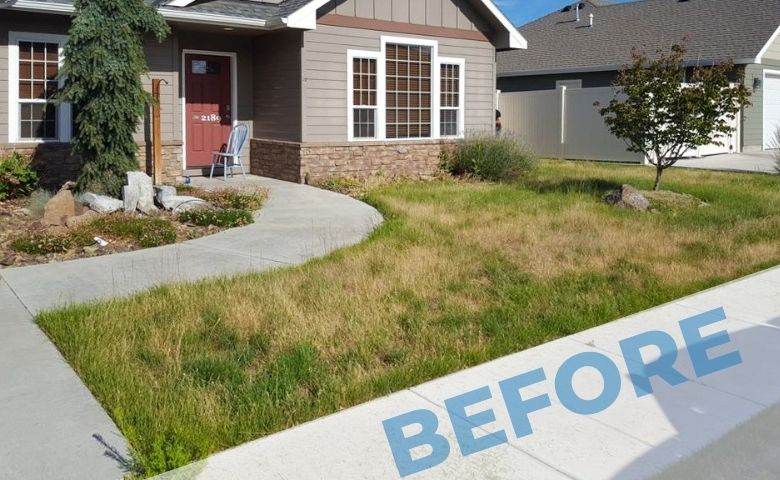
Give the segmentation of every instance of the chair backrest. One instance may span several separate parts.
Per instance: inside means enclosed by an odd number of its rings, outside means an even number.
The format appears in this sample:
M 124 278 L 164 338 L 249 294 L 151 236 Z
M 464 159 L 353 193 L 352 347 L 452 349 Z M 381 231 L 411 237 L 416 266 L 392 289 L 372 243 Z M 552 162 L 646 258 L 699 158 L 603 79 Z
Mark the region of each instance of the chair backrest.
M 235 154 L 239 154 L 243 148 L 248 136 L 248 127 L 244 124 L 238 124 L 233 127 L 230 133 L 227 145 L 226 153 Z

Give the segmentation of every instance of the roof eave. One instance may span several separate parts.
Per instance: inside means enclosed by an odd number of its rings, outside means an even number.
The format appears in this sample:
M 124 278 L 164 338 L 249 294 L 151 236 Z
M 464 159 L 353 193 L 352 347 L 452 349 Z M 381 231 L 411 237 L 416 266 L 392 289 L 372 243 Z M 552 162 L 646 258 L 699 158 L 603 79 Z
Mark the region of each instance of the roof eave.
M 566 67 L 532 70 L 501 72 L 496 73 L 498 77 L 512 77 L 535 76 L 575 73 L 611 72 L 620 70 L 626 66 L 622 64 L 613 64 L 611 65 L 585 66 L 579 67 Z M 699 59 L 687 61 L 682 64 L 686 67 L 706 66 L 722 64 L 726 61 L 721 59 L 717 60 L 713 59 Z M 741 58 L 733 61 L 735 65 L 739 65 L 754 64 L 758 63 L 756 58 Z

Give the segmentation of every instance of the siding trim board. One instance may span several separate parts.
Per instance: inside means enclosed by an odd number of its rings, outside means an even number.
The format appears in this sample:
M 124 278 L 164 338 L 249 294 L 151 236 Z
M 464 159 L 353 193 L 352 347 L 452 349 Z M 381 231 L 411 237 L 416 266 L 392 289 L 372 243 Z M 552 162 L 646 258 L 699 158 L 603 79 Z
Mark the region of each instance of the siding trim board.
M 323 25 L 381 31 L 393 33 L 421 35 L 437 37 L 459 39 L 481 41 L 488 42 L 489 40 L 483 33 L 477 30 L 470 30 L 442 27 L 435 27 L 423 25 L 371 19 L 334 14 L 326 14 L 319 19 L 318 23 Z

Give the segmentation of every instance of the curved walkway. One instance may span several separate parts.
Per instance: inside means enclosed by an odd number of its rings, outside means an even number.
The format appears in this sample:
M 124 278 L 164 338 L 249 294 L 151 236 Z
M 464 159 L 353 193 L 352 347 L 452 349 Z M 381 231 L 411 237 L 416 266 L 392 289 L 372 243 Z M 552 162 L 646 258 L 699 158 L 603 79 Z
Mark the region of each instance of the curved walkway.
M 121 478 L 124 472 L 112 451 L 126 458 L 127 444 L 116 426 L 55 348 L 31 320 L 40 311 L 72 304 L 124 296 L 164 283 L 188 281 L 299 264 L 362 240 L 382 221 L 381 215 L 371 207 L 348 197 L 306 186 L 257 177 L 244 182 L 268 188 L 272 194 L 252 225 L 171 246 L 60 263 L 0 270 L 0 478 L 97 480 Z

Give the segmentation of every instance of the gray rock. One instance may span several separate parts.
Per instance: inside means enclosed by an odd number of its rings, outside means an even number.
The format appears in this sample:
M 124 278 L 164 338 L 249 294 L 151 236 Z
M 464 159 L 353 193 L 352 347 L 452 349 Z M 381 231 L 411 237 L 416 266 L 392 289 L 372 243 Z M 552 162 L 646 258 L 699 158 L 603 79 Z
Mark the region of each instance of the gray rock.
M 196 208 L 201 208 L 209 206 L 207 202 L 199 198 L 188 196 L 174 196 L 168 197 L 163 201 L 163 207 L 167 210 L 177 213 Z
M 154 199 L 154 193 L 153 180 L 143 172 L 136 171 L 134 172 L 127 172 L 127 186 L 137 192 L 138 199 L 137 204 L 137 209 L 146 214 L 150 214 L 155 210 Z
M 608 194 L 605 198 L 605 202 L 610 205 L 641 211 L 647 211 L 650 207 L 650 203 L 642 193 L 630 185 L 624 185 L 618 189 Z
M 175 187 L 163 185 L 159 185 L 154 187 L 155 193 L 155 198 L 158 204 L 162 206 L 165 200 L 171 197 L 177 196 L 177 191 Z
M 92 210 L 88 210 L 79 216 L 69 217 L 66 221 L 66 226 L 70 229 L 72 229 L 90 222 L 100 216 L 98 213 Z
M 139 198 L 139 190 L 132 186 L 124 186 L 122 190 L 123 201 L 124 203 L 123 207 L 125 212 L 134 212 L 138 208 Z
M 115 212 L 123 208 L 125 203 L 121 200 L 110 197 L 87 192 L 79 196 L 78 200 L 83 204 L 87 205 L 90 209 L 102 214 L 107 214 Z

